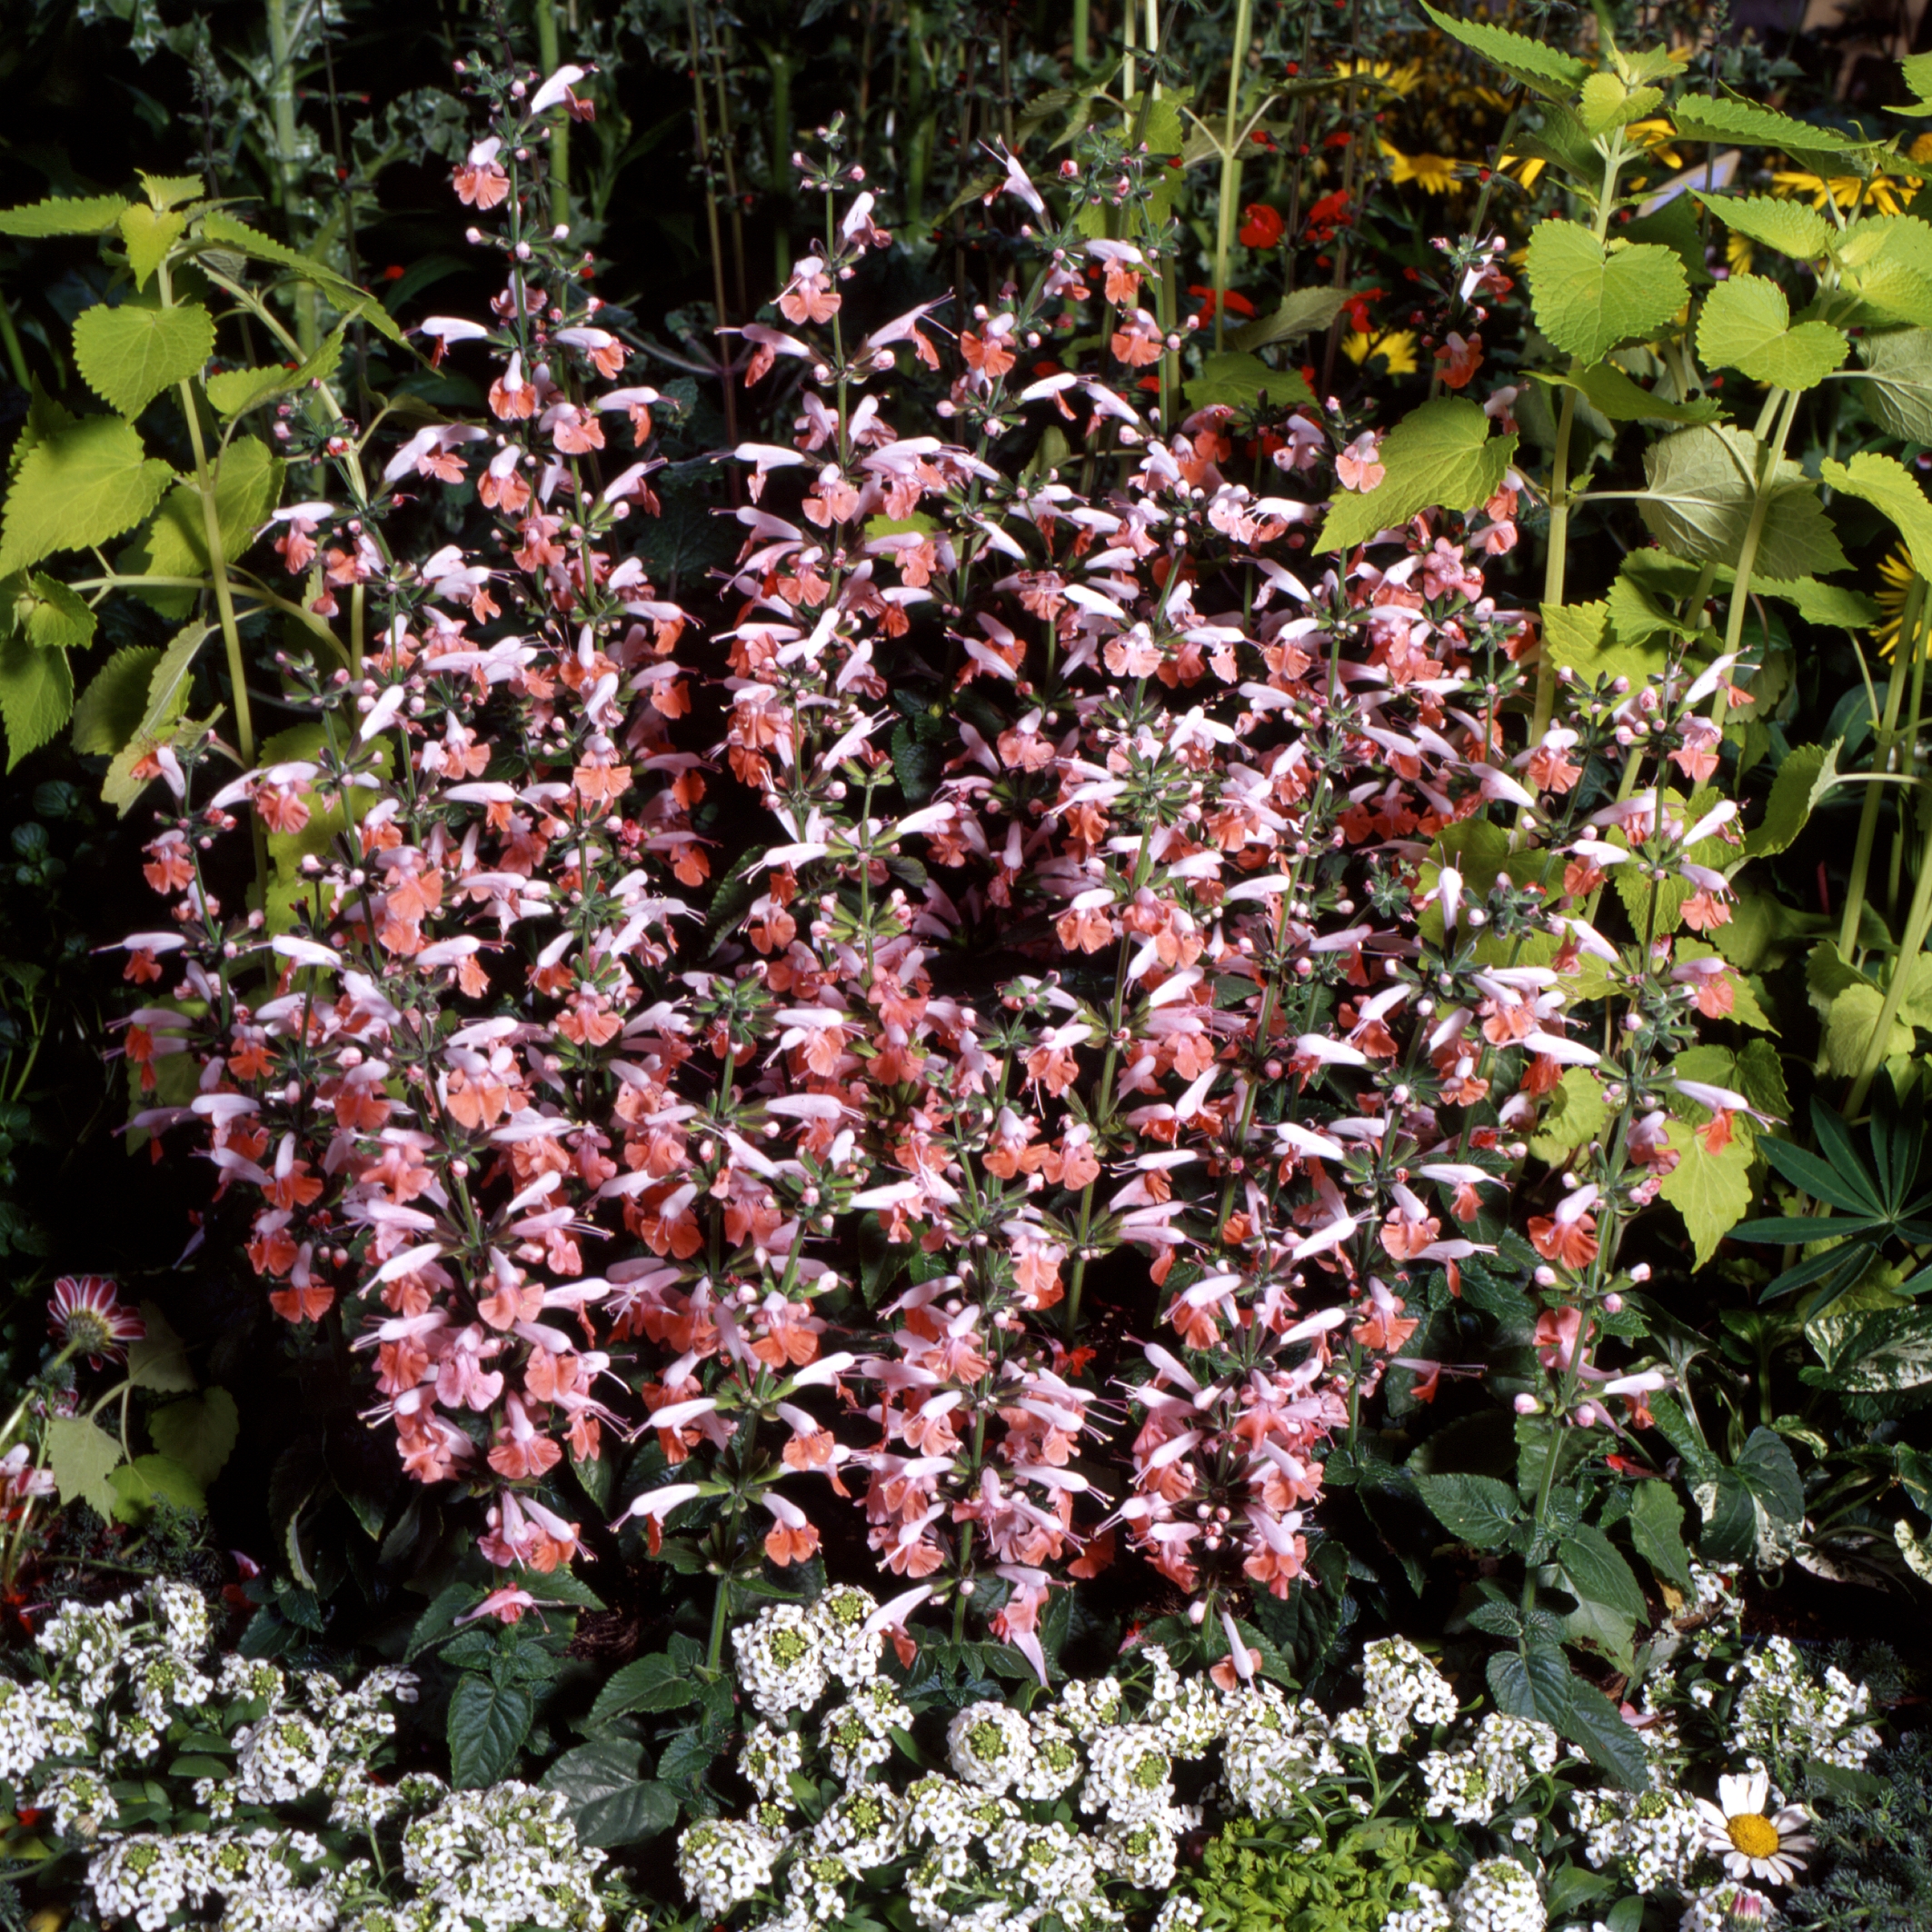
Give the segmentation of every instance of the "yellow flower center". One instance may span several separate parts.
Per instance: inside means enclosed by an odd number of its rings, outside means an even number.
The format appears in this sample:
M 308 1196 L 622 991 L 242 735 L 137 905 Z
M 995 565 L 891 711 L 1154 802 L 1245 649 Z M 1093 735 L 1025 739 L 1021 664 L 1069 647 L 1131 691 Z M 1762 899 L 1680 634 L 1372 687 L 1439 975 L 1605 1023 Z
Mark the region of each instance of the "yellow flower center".
M 1743 1815 L 1730 1817 L 1728 1824 L 1728 1834 L 1733 1846 L 1747 1857 L 1758 1859 L 1767 1858 L 1778 1853 L 1780 1841 L 1778 1830 L 1768 1818 L 1757 1815 Z

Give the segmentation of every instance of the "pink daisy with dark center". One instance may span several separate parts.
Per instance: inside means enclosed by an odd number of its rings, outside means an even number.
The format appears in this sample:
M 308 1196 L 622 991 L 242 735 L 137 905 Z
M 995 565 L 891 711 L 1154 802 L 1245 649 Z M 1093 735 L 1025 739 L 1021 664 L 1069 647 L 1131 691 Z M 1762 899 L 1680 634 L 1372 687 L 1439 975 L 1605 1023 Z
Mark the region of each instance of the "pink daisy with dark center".
M 119 1304 L 117 1284 L 105 1276 L 62 1277 L 55 1281 L 49 1318 L 51 1331 L 58 1341 L 87 1355 L 91 1369 L 124 1360 L 124 1343 L 145 1337 L 145 1326 L 141 1315 Z

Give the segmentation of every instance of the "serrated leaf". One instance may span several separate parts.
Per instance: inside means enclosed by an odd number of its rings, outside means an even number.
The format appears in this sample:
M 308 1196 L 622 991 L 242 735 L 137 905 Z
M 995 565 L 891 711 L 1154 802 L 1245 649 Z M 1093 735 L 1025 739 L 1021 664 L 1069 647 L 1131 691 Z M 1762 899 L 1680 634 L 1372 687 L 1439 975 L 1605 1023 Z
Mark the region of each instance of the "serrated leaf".
M 1270 368 L 1252 354 L 1237 350 L 1207 355 L 1201 373 L 1183 383 L 1185 398 L 1191 410 L 1220 404 L 1243 411 L 1251 410 L 1259 400 L 1278 407 L 1315 401 L 1313 393 L 1299 371 L 1278 371 Z
M 1932 274 L 1894 259 L 1883 258 L 1857 273 L 1845 275 L 1842 286 L 1857 299 L 1856 309 L 1837 318 L 1844 324 L 1867 329 L 1932 325 Z
M 1769 196 L 1748 196 L 1693 191 L 1697 199 L 1732 231 L 1758 244 L 1801 262 L 1812 262 L 1825 254 L 1836 232 L 1820 214 L 1799 201 Z
M 1695 1594 L 1683 1534 L 1684 1509 L 1671 1484 L 1660 1479 L 1636 1482 L 1628 1520 L 1634 1547 L 1658 1578 L 1670 1583 L 1688 1598 Z
M 643 1748 L 634 1740 L 618 1738 L 601 1738 L 564 1752 L 552 1763 L 540 1782 L 543 1788 L 563 1792 L 574 1808 L 636 1784 L 642 1774 Z
M 258 437 L 237 437 L 222 454 L 214 476 L 217 521 L 224 558 L 233 564 L 246 553 L 279 503 L 285 466 Z M 127 574 L 198 578 L 210 571 L 203 499 L 197 483 L 184 482 L 168 493 L 151 526 L 115 560 Z M 138 586 L 135 593 L 168 616 L 184 616 L 195 593 Z
M 1600 1084 L 1588 1068 L 1575 1067 L 1567 1069 L 1556 1088 L 1550 1092 L 1530 1143 L 1532 1156 L 1552 1166 L 1575 1148 L 1594 1140 L 1608 1123 L 1609 1112 Z
M 1819 800 L 1837 782 L 1837 760 L 1838 740 L 1827 746 L 1801 746 L 1788 754 L 1778 771 L 1760 823 L 1745 836 L 1745 851 L 1751 858 L 1768 857 L 1788 849 L 1803 829 Z
M 4 538 L 0 540 L 0 577 L 60 551 L 94 546 L 126 532 L 150 513 L 174 474 L 166 463 L 147 457 L 134 424 L 111 415 L 75 420 L 35 442 L 22 460 L 5 503 Z
M 205 379 L 204 391 L 212 405 L 224 416 L 238 415 L 280 395 L 295 393 L 314 381 L 327 382 L 339 367 L 345 324 L 334 329 L 308 360 L 294 367 L 269 366 L 219 373 Z
M 117 651 L 81 693 L 75 706 L 72 742 L 75 750 L 85 754 L 111 756 L 129 742 L 145 714 L 148 686 L 163 654 L 158 647 L 129 646 Z
M 1581 1747 L 1597 1765 L 1627 1790 L 1641 1792 L 1650 1788 L 1648 1754 L 1638 1733 L 1624 1720 L 1616 1705 L 1592 1685 L 1578 1679 L 1573 1686 L 1570 1708 L 1565 1722 L 1556 1728 L 1570 1741 Z
M 1505 1542 L 1517 1519 L 1519 1503 L 1512 1487 L 1494 1478 L 1466 1474 L 1423 1474 L 1413 1478 L 1423 1501 L 1454 1537 L 1476 1549 L 1494 1549 Z
M 10 611 L 14 623 L 25 632 L 27 642 L 39 650 L 67 652 L 85 649 L 93 641 L 97 623 L 93 610 L 65 584 L 43 574 L 35 574 L 22 582 Z
M 1693 1266 L 1701 1269 L 1708 1263 L 1722 1239 L 1750 1211 L 1753 1197 L 1749 1178 L 1754 1142 L 1748 1130 L 1735 1122 L 1731 1140 L 1717 1153 L 1708 1152 L 1699 1131 L 1682 1120 L 1671 1120 L 1668 1130 L 1668 1146 L 1680 1156 L 1676 1166 L 1662 1182 L 1659 1194 L 1680 1212 L 1691 1239 Z
M 169 248 L 185 233 L 186 218 L 178 212 L 158 213 L 153 208 L 137 204 L 127 207 L 119 217 L 118 224 L 137 290 L 143 290 L 165 258 Z
M 154 210 L 161 213 L 200 199 L 205 192 L 203 176 L 197 173 L 181 175 L 156 175 L 137 168 L 136 174 Z
M 1250 352 L 1329 327 L 1349 299 L 1349 290 L 1329 287 L 1313 287 L 1296 291 L 1286 297 L 1273 314 L 1248 323 L 1227 337 L 1233 349 Z
M 1932 574 L 1932 506 L 1910 473 L 1895 458 L 1867 450 L 1857 453 L 1847 465 L 1828 458 L 1821 464 L 1820 476 L 1832 487 L 1872 503 L 1892 521 L 1907 545 L 1920 575 Z
M 665 1783 L 646 1780 L 590 1801 L 573 1813 L 579 1842 L 586 1847 L 612 1848 L 632 1845 L 661 1836 L 675 1824 L 679 1814 L 679 1798 Z
M 521 1685 L 494 1683 L 487 1675 L 464 1671 L 451 1698 L 446 1724 L 453 1782 L 458 1788 L 476 1788 L 501 1781 L 514 1765 L 535 1715 L 531 1693 Z
M 74 681 L 67 657 L 62 651 L 36 649 L 24 631 L 15 631 L 0 641 L 0 723 L 4 723 L 8 753 L 7 771 L 12 772 L 25 757 L 52 740 L 74 712 Z
M 1569 1721 L 1577 1681 L 1559 1649 L 1526 1647 L 1516 1651 L 1499 1651 L 1490 1657 L 1485 1673 L 1498 1708 L 1509 1716 L 1539 1721 L 1561 1731 Z
M 1696 634 L 1693 622 L 1679 619 L 1628 569 L 1628 561 L 1611 585 L 1607 598 L 1608 632 L 1622 645 L 1647 644 L 1656 639 L 1687 639 Z M 1660 552 L 1638 554 L 1661 555 Z M 1684 595 L 1694 593 L 1694 584 Z
M 117 1513 L 139 1521 L 161 1501 L 197 1514 L 205 1512 L 206 1499 L 203 1487 L 187 1469 L 164 1455 L 144 1455 L 115 1469 L 112 1480 L 123 1507 Z
M 1538 380 L 1578 389 L 1602 415 L 1612 422 L 1668 422 L 1684 424 L 1705 423 L 1715 419 L 1722 411 L 1716 398 L 1701 397 L 1686 402 L 1666 400 L 1647 390 L 1611 363 L 1599 363 L 1576 378 L 1556 373 L 1540 373 Z
M 1623 79 L 1611 72 L 1601 70 L 1586 80 L 1580 90 L 1577 111 L 1583 124 L 1593 136 L 1632 123 L 1651 113 L 1664 100 L 1661 90 L 1649 86 L 1627 87 Z
M 1541 609 L 1545 648 L 1555 665 L 1571 670 L 1588 688 L 1602 678 L 1628 677 L 1633 689 L 1643 690 L 1652 672 L 1662 672 L 1668 659 L 1668 648 L 1647 640 L 1625 642 L 1611 629 L 1608 602 L 1571 606 L 1545 605 Z
M 1438 506 L 1460 513 L 1488 501 L 1499 486 L 1517 447 L 1516 435 L 1489 436 L 1490 422 L 1479 404 L 1460 398 L 1444 398 L 1420 405 L 1398 423 L 1382 443 L 1379 458 L 1386 474 L 1375 491 L 1339 493 L 1329 502 L 1320 550 L 1348 549 L 1370 538 L 1381 528 L 1399 527 L 1419 510 Z
M 81 312 L 73 327 L 75 361 L 88 385 L 121 414 L 133 419 L 163 391 L 197 375 L 214 350 L 214 326 L 212 315 L 202 304 L 190 303 L 166 308 L 99 304 Z
M 1832 1001 L 1824 1031 L 1822 1060 L 1827 1072 L 1855 1078 L 1865 1071 L 1885 1001 L 1878 990 L 1860 983 L 1846 989 Z M 1916 1042 L 1913 1028 L 1895 1017 L 1877 1057 L 1880 1061 L 1913 1053 Z
M 1792 392 L 1814 388 L 1844 362 L 1848 342 L 1843 332 L 1817 320 L 1790 325 L 1788 304 L 1780 287 L 1765 277 L 1735 274 L 1714 287 L 1706 298 L 1697 331 L 1699 354 L 1707 365 L 1735 368 L 1752 380 Z
M 1876 420 L 1887 433 L 1906 441 L 1932 444 L 1932 330 L 1912 329 L 1868 336 L 1860 344 L 1866 366 L 1861 393 Z
M 1875 601 L 1862 593 L 1844 586 L 1824 583 L 1814 578 L 1779 579 L 1754 573 L 1750 588 L 1752 593 L 1791 603 L 1808 622 L 1856 632 L 1870 629 L 1878 623 L 1882 612 Z M 1733 574 L 1728 572 L 1720 573 L 1728 579 Z
M 65 235 L 102 234 L 114 227 L 128 203 L 115 194 L 92 197 L 55 197 L 0 212 L 0 234 L 24 238 L 43 238 Z
M 159 1453 L 184 1468 L 204 1488 L 213 1481 L 228 1460 L 238 1437 L 238 1412 L 234 1397 L 224 1388 L 211 1388 L 199 1395 L 168 1404 L 150 1413 L 147 1425 L 150 1437 Z
M 318 261 L 259 233 L 220 210 L 210 210 L 200 218 L 198 234 L 206 242 L 289 270 L 324 290 L 334 304 L 348 316 L 361 319 L 400 348 L 409 346 L 406 335 L 374 297 Z
M 1627 1562 L 1600 1529 L 1581 1523 L 1559 1539 L 1555 1558 L 1569 1579 L 1572 1592 L 1581 1599 L 1605 1607 L 1631 1624 L 1640 1623 L 1648 1612 L 1642 1592 Z
M 1586 226 L 1552 216 L 1539 223 L 1531 234 L 1525 265 L 1537 325 L 1556 346 L 1592 365 L 1622 342 L 1648 338 L 1681 310 L 1688 299 L 1688 283 L 1681 262 L 1672 251 L 1654 244 L 1608 249 Z
M 1670 112 L 1678 134 L 1687 140 L 1712 142 L 1719 145 L 1771 147 L 1797 156 L 1852 154 L 1869 144 L 1848 139 L 1837 130 L 1811 124 L 1729 96 L 1714 98 L 1699 94 L 1683 96 Z
M 120 1443 L 81 1416 L 50 1419 L 45 1434 L 49 1468 L 62 1502 L 85 1500 L 105 1519 L 111 1519 L 118 1496 L 110 1479 L 123 1459 Z
M 1660 543 L 1678 557 L 1736 567 L 1749 524 L 1760 446 L 1749 433 L 1734 427 L 1708 425 L 1680 431 L 1654 443 L 1644 454 L 1648 490 L 1638 502 L 1639 514 Z M 1779 462 L 1768 483 L 1768 494 L 1758 554 L 1782 577 L 1828 575 L 1847 566 L 1813 483 L 1796 463 Z
M 1480 55 L 1541 94 L 1557 99 L 1576 93 L 1591 72 L 1585 63 L 1541 42 L 1486 23 L 1457 19 L 1422 0 L 1422 10 L 1441 32 Z
M 600 1726 L 635 1710 L 663 1711 L 683 1708 L 697 1701 L 700 1688 L 690 1673 L 667 1655 L 653 1655 L 642 1658 L 620 1669 L 607 1680 L 593 1704 L 590 1721 Z

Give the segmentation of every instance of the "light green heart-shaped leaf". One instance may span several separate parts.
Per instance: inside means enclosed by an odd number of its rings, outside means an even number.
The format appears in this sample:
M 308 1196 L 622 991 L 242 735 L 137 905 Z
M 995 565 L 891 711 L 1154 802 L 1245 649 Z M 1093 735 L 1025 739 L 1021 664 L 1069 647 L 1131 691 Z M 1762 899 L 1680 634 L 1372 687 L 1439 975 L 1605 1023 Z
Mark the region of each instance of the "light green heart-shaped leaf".
M 1627 87 L 1618 75 L 1601 70 L 1586 80 L 1579 93 L 1578 113 L 1587 130 L 1594 136 L 1640 119 L 1658 106 L 1664 97 L 1660 90 L 1650 86 Z
M 1698 423 L 1711 421 L 1721 413 L 1721 404 L 1713 397 L 1700 397 L 1686 402 L 1668 400 L 1648 391 L 1615 364 L 1605 362 L 1585 371 L 1578 377 L 1539 372 L 1537 379 L 1555 385 L 1577 388 L 1603 416 L 1612 422 L 1668 422 L 1678 423 Z
M 95 546 L 133 527 L 152 510 L 174 473 L 166 463 L 146 456 L 141 439 L 132 423 L 110 415 L 76 420 L 35 441 L 21 461 L 5 504 L 4 538 L 0 538 L 0 576 L 60 551 Z
M 1866 379 L 1861 388 L 1866 404 L 1887 433 L 1903 440 L 1932 444 L 1932 330 L 1914 329 L 1867 337 L 1859 344 L 1866 362 Z
M 1385 478 L 1373 492 L 1339 493 L 1329 502 L 1321 550 L 1346 549 L 1368 540 L 1380 529 L 1399 526 L 1422 508 L 1440 507 L 1460 513 L 1485 503 L 1496 491 L 1516 450 L 1516 435 L 1489 436 L 1490 422 L 1478 404 L 1461 398 L 1443 398 L 1413 410 L 1389 432 L 1380 449 Z
M 1540 223 L 1530 236 L 1526 268 L 1537 325 L 1558 348 L 1595 364 L 1621 342 L 1648 337 L 1678 313 L 1688 298 L 1688 284 L 1681 261 L 1671 249 L 1651 244 L 1608 250 L 1587 227 L 1557 217 Z
M 165 212 L 201 198 L 204 192 L 204 178 L 198 174 L 181 175 L 154 175 L 137 168 L 137 175 L 153 208 L 157 212 Z
M 1714 287 L 1706 298 L 1698 328 L 1698 354 L 1708 366 L 1734 368 L 1755 381 L 1788 391 L 1803 391 L 1816 386 L 1842 363 L 1849 345 L 1844 332 L 1818 320 L 1791 325 L 1788 300 L 1775 283 L 1757 275 L 1735 275 Z
M 162 391 L 198 374 L 214 349 L 214 318 L 199 304 L 185 304 L 169 308 L 97 305 L 83 312 L 73 327 L 76 361 L 88 385 L 124 415 L 134 418 Z
M 1912 475 L 1897 459 L 1869 451 L 1861 451 L 1847 464 L 1827 458 L 1819 468 L 1822 480 L 1831 487 L 1871 503 L 1893 522 L 1906 543 L 1919 575 L 1932 575 L 1932 506 Z
M 1649 488 L 1637 503 L 1640 516 L 1664 548 L 1678 558 L 1736 566 L 1750 520 L 1761 449 L 1755 436 L 1733 426 L 1708 425 L 1683 430 L 1653 444 L 1644 454 Z M 1768 482 L 1768 498 L 1758 554 L 1781 576 L 1828 575 L 1846 567 L 1846 559 L 1819 502 L 1816 486 L 1796 463 L 1786 460 L 1778 463 Z
M 1798 201 L 1772 197 L 1696 193 L 1696 198 L 1732 232 L 1793 259 L 1810 262 L 1825 254 L 1835 232 L 1820 214 Z
M 178 212 L 160 212 L 137 204 L 124 210 L 118 224 L 138 289 L 144 289 L 171 247 L 185 230 L 185 216 Z
M 144 717 L 150 682 L 164 652 L 157 647 L 130 645 L 116 652 L 79 696 L 75 707 L 72 740 L 75 749 L 85 754 L 114 756 L 129 742 Z
M 0 722 L 4 722 L 8 753 L 7 771 L 12 772 L 26 755 L 50 741 L 66 722 L 73 711 L 74 687 L 71 667 L 63 651 L 36 649 L 24 632 L 16 632 L 0 642 Z

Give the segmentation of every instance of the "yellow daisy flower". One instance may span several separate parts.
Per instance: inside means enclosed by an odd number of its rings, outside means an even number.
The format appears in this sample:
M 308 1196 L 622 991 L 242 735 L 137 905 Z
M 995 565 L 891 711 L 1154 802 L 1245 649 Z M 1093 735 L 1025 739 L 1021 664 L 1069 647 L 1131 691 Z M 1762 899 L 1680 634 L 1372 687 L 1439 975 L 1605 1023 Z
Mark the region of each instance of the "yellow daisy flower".
M 1391 180 L 1396 185 L 1413 181 L 1428 194 L 1441 194 L 1456 192 L 1459 186 L 1457 175 L 1457 164 L 1449 158 L 1432 154 L 1405 154 L 1386 141 L 1378 140 L 1379 150 L 1391 161 Z
M 1881 621 L 1874 629 L 1873 635 L 1882 656 L 1890 662 L 1897 654 L 1907 597 L 1916 572 L 1908 553 L 1901 547 L 1895 550 L 1879 563 L 1880 583 L 1873 593 L 1881 613 Z
M 1406 96 L 1415 92 L 1421 85 L 1423 78 L 1422 62 L 1417 59 L 1399 65 L 1386 60 L 1354 62 L 1345 61 L 1338 62 L 1333 71 L 1341 79 L 1356 77 L 1378 83 L 1389 92 Z
M 1728 266 L 1734 274 L 1745 274 L 1750 272 L 1754 257 L 1753 248 L 1750 240 L 1735 231 L 1728 231 L 1726 244 L 1726 258 Z
M 1519 157 L 1511 154 L 1499 156 L 1497 163 L 1498 170 L 1517 179 L 1527 191 L 1532 189 L 1546 166 L 1546 163 L 1539 157 Z
M 1391 334 L 1372 335 L 1352 331 L 1341 343 L 1342 353 L 1354 363 L 1364 364 L 1372 358 L 1383 362 L 1389 375 L 1413 374 L 1419 367 L 1416 359 L 1416 337 L 1413 332 L 1403 331 Z
M 1672 144 L 1676 130 L 1668 119 L 1658 117 L 1630 123 L 1624 131 L 1628 140 L 1669 167 L 1681 168 L 1684 164 Z
M 1901 212 L 1901 194 L 1907 197 L 1916 184 L 1877 171 L 1868 183 L 1857 175 L 1843 175 L 1826 178 L 1812 173 L 1797 170 L 1777 170 L 1772 174 L 1774 192 L 1788 197 L 1809 200 L 1814 209 L 1821 213 L 1833 203 L 1842 212 L 1849 212 L 1862 202 L 1868 211 L 1889 216 Z

